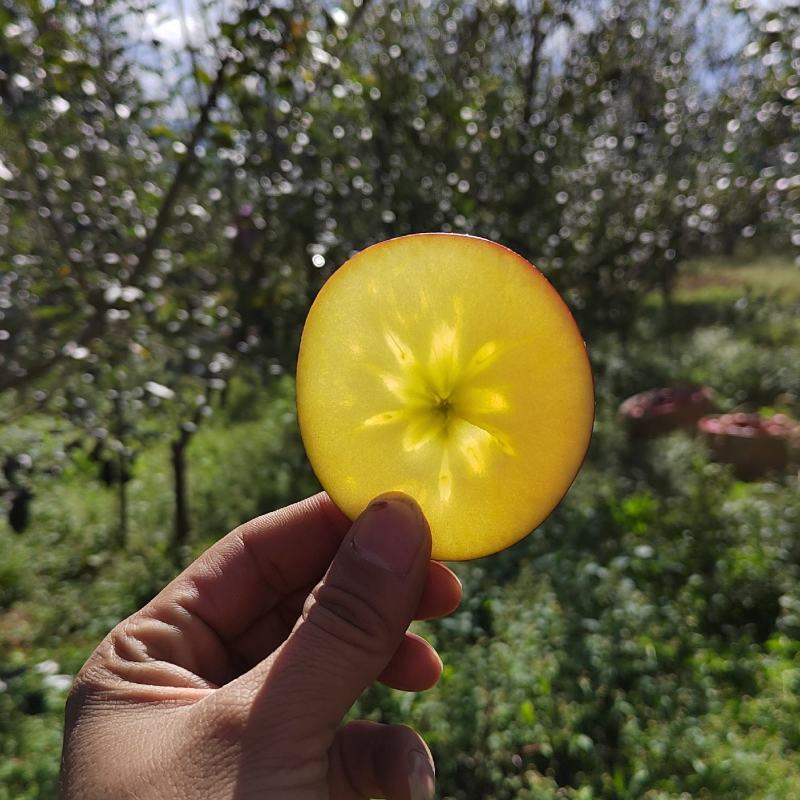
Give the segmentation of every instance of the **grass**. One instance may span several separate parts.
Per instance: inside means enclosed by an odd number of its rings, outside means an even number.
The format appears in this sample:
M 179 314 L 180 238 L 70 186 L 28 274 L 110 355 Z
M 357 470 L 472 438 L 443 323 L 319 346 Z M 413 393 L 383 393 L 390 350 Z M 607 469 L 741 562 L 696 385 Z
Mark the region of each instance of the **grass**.
M 111 548 L 118 519 L 116 489 L 101 484 L 97 466 L 84 456 L 90 445 L 61 462 L 58 476 L 38 472 L 26 480 L 34 494 L 30 524 L 22 534 L 15 534 L 0 516 L 0 800 L 26 800 L 55 797 L 65 690 L 47 677 L 52 672 L 73 676 L 107 631 L 154 596 L 178 570 L 167 549 L 173 518 L 168 446 L 162 441 L 143 450 L 134 464 L 133 478 L 128 485 L 130 517 L 128 541 L 124 551 Z M 292 382 L 287 381 L 267 392 L 252 392 L 251 408 L 259 408 L 256 417 L 233 422 L 223 410 L 197 433 L 188 451 L 189 483 L 194 538 L 184 560 L 190 560 L 240 522 L 314 492 L 318 487 L 303 457 L 294 415 Z M 64 435 L 55 419 L 40 414 L 22 419 L 0 432 L 0 452 L 33 453 L 34 463 L 52 465 L 54 454 L 63 449 Z
M 734 301 L 746 294 L 778 296 L 782 302 L 800 302 L 800 264 L 795 263 L 791 257 L 771 254 L 766 256 L 741 256 L 735 259 L 715 257 L 691 261 L 684 264 L 676 287 L 675 298 L 677 302 L 682 303 Z
M 739 371 L 744 362 L 753 362 L 757 372 L 768 362 L 773 376 L 784 369 L 799 375 L 791 366 L 796 360 L 800 346 L 800 266 L 787 255 L 771 255 L 759 258 L 742 255 L 734 259 L 711 257 L 687 262 L 682 266 L 670 305 L 666 307 L 661 293 L 651 292 L 644 300 L 642 318 L 633 337 L 639 347 L 652 348 L 654 353 L 666 348 L 672 361 L 685 364 L 687 357 L 682 351 L 695 340 L 701 343 L 719 339 L 726 346 L 726 372 Z M 748 398 L 768 405 L 770 400 L 764 396 L 772 391 L 772 387 L 762 383 L 758 398 Z M 660 335 L 654 338 L 651 331 L 654 323 L 660 330 Z M 712 374 L 718 372 L 712 358 L 708 365 Z M 796 393 L 797 381 L 790 380 L 792 386 L 786 388 Z M 738 401 L 747 400 L 747 392 L 739 392 Z M 702 375 L 693 375 L 693 379 L 704 382 Z M 732 393 L 721 386 L 714 386 L 726 393 Z M 641 364 L 647 372 L 646 361 L 642 359 Z M 738 349 L 740 358 L 734 357 Z

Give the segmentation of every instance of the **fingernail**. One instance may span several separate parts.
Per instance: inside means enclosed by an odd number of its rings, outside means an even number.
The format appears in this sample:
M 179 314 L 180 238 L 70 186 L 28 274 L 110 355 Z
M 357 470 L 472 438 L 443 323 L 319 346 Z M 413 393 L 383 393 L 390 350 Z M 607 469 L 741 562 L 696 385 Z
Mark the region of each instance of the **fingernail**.
M 459 589 L 463 590 L 463 584 L 462 582 L 456 573 L 451 570 L 450 569 L 450 573 L 452 576 L 456 581 L 459 588 Z
M 408 757 L 410 770 L 409 775 L 410 800 L 433 800 L 435 789 L 435 776 L 433 764 L 427 754 L 419 750 L 411 750 Z
M 353 547 L 363 558 L 387 570 L 399 575 L 406 575 L 411 568 L 424 539 L 425 531 L 425 522 L 418 507 L 409 497 L 392 495 L 379 498 L 371 503 L 355 524 Z

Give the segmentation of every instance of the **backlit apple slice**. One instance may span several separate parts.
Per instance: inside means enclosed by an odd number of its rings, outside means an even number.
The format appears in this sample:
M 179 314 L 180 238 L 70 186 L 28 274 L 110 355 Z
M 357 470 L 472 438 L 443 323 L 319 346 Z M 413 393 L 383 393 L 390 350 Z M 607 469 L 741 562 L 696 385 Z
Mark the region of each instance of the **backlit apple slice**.
M 332 275 L 312 305 L 302 336 L 297 375 L 298 416 L 307 455 L 323 487 L 345 513 L 354 519 L 376 495 L 396 489 L 416 498 L 431 525 L 434 558 L 454 560 L 477 558 L 510 546 L 537 527 L 565 494 L 580 467 L 589 442 L 594 412 L 593 382 L 585 345 L 571 314 L 556 291 L 536 268 L 507 248 L 480 238 L 450 234 L 418 234 L 385 241 L 358 253 Z

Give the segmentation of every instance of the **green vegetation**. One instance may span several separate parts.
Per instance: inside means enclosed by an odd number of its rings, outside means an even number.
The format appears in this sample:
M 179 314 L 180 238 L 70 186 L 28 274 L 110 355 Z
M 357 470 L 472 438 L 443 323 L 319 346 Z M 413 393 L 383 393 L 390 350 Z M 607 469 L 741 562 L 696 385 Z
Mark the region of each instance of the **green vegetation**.
M 458 567 L 467 591 L 461 611 L 425 627 L 447 663 L 440 687 L 419 697 L 371 689 L 356 713 L 415 724 L 427 735 L 437 756 L 442 798 L 661 800 L 695 797 L 780 799 L 800 796 L 797 717 L 800 692 L 800 502 L 796 474 L 745 484 L 711 460 L 703 442 L 678 433 L 650 443 L 630 442 L 616 415 L 619 401 L 635 392 L 687 380 L 712 385 L 722 411 L 768 409 L 799 416 L 800 270 L 790 248 L 800 243 L 799 116 L 800 8 L 789 2 L 649 0 L 418 0 L 293 0 L 229 3 L 218 0 L 0 0 L 0 776 L 0 800 L 54 797 L 66 686 L 103 634 L 159 590 L 182 565 L 238 522 L 306 495 L 316 488 L 296 432 L 292 379 L 302 322 L 322 282 L 356 250 L 390 236 L 429 230 L 467 232 L 505 243 L 538 265 L 562 292 L 590 345 L 599 398 L 595 437 L 584 469 L 568 497 L 535 535 L 498 556 Z
M 676 296 L 681 302 L 688 303 L 692 302 L 735 301 L 744 293 L 760 295 L 778 295 L 785 301 L 800 302 L 800 268 L 787 256 L 768 254 L 734 258 L 717 257 L 688 262 L 683 266 L 676 288 Z
M 647 445 L 629 445 L 616 416 L 617 401 L 643 380 L 706 379 L 718 388 L 723 405 L 773 396 L 778 389 L 800 391 L 800 377 L 781 368 L 800 362 L 798 307 L 764 304 L 782 325 L 783 350 L 766 343 L 753 306 L 740 309 L 734 330 L 721 320 L 663 338 L 656 322 L 641 322 L 625 359 L 608 343 L 593 352 L 598 379 L 598 423 L 588 462 L 564 503 L 536 534 L 499 556 L 456 566 L 465 586 L 465 604 L 450 619 L 418 626 L 438 646 L 447 667 L 440 685 L 429 693 L 410 695 L 375 687 L 353 712 L 376 719 L 407 719 L 426 734 L 437 758 L 442 798 L 677 798 L 682 794 L 731 798 L 791 797 L 800 790 L 796 717 L 800 709 L 800 539 L 800 495 L 796 478 L 747 484 L 735 481 L 727 468 L 710 462 L 702 442 L 678 433 Z M 37 500 L 29 529 L 22 536 L 0 526 L 4 557 L 0 574 L 0 672 L 5 688 L 0 694 L 0 799 L 51 797 L 57 771 L 64 686 L 51 673 L 73 675 L 104 632 L 155 594 L 176 571 L 169 554 L 171 490 L 167 447 L 153 443 L 137 458 L 129 488 L 131 523 L 126 552 L 109 550 L 116 523 L 116 493 L 98 480 L 98 468 L 80 448 L 58 461 L 66 440 L 52 416 L 33 413 L 2 433 L 2 448 L 25 446 L 37 458 L 53 457 L 61 472 L 30 479 Z M 190 558 L 239 521 L 312 492 L 316 486 L 303 457 L 295 426 L 291 381 L 286 377 L 260 389 L 251 382 L 234 382 L 226 401 L 193 440 L 189 452 L 194 539 L 182 558 Z

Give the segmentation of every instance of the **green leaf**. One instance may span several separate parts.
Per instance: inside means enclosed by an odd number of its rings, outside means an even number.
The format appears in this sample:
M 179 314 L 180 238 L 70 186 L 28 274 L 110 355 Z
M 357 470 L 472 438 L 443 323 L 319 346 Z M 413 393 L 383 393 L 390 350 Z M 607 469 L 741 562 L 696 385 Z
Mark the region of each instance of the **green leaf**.
M 526 700 L 520 705 L 519 710 L 521 719 L 528 725 L 533 725 L 535 722 L 537 717 L 534 705 L 530 700 Z

